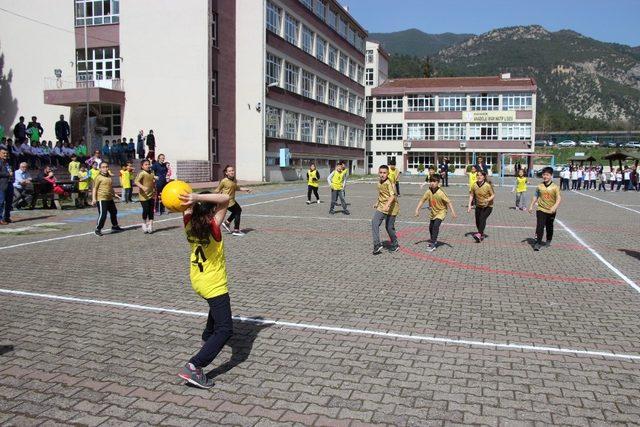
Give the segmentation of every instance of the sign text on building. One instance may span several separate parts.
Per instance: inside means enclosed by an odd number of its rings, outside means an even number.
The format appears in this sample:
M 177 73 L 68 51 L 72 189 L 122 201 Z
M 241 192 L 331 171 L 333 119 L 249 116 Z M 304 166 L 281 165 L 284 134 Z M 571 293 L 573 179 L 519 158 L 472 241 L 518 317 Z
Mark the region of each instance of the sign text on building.
M 514 122 L 516 119 L 516 111 L 463 111 L 462 114 L 462 120 L 468 122 Z

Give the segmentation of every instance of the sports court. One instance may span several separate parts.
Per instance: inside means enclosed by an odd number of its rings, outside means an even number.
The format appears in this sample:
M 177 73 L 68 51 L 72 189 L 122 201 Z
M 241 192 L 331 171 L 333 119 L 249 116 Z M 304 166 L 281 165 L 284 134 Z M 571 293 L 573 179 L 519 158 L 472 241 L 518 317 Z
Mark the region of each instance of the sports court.
M 118 207 L 125 232 L 100 238 L 92 234 L 95 210 L 19 214 L 21 232 L 0 234 L 0 254 L 5 260 L 0 293 L 0 344 L 15 347 L 0 357 L 0 423 L 20 425 L 35 423 L 211 425 L 300 424 L 336 425 L 359 424 L 524 423 L 589 424 L 640 423 L 640 245 L 640 193 L 563 193 L 552 246 L 533 253 L 535 216 L 512 209 L 515 197 L 510 187 L 498 188 L 494 210 L 488 221 L 487 239 L 479 245 L 466 233 L 474 232 L 473 213 L 466 214 L 467 186 L 453 185 L 447 189 L 459 218 L 448 216 L 440 231 L 441 248 L 427 254 L 427 210 L 419 220 L 412 215 L 422 192 L 416 182 L 402 184 L 401 211 L 396 223 L 401 251 L 373 256 L 370 224 L 376 193 L 374 181 L 351 182 L 347 188 L 350 216 L 328 214 L 328 188 L 321 187 L 322 204 L 306 205 L 305 185 L 267 185 L 238 198 L 243 208 L 244 237 L 224 236 L 235 334 L 214 364 L 215 388 L 205 391 L 185 386 L 176 375 L 179 368 L 198 348 L 208 306 L 191 291 L 188 273 L 188 249 L 179 214 L 162 216 L 153 235 L 145 235 L 134 225 L 139 223 L 139 204 Z

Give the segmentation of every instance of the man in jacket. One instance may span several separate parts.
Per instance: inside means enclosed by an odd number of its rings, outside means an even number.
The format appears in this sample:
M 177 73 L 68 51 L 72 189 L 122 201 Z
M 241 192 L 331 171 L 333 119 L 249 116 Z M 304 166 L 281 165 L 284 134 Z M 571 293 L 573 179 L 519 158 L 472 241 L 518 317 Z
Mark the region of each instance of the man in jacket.
M 148 152 L 147 156 L 152 162 L 155 161 L 155 148 L 156 146 L 155 137 L 153 133 L 153 130 L 150 130 L 149 133 L 146 138 L 146 143 L 148 148 Z
M 136 152 L 137 150 L 138 159 L 142 159 L 141 160 L 145 158 L 145 150 L 144 146 L 145 138 L 143 132 L 143 130 L 140 130 L 137 139 Z
M 10 218 L 11 208 L 12 210 L 13 192 L 13 171 L 9 163 L 8 156 L 9 154 L 7 148 L 0 148 L 0 214 L 2 215 L 2 219 L 0 219 L 0 225 L 5 225 L 12 222 Z
M 26 142 L 27 138 L 26 130 L 26 126 L 24 122 L 25 119 L 24 116 L 20 116 L 19 119 L 19 123 L 15 124 L 13 132 L 15 141 L 18 143 L 22 144 L 22 143 Z
M 57 140 L 64 143 L 69 143 L 70 129 L 68 122 L 64 120 L 64 115 L 60 115 L 60 119 L 55 125 L 55 132 Z

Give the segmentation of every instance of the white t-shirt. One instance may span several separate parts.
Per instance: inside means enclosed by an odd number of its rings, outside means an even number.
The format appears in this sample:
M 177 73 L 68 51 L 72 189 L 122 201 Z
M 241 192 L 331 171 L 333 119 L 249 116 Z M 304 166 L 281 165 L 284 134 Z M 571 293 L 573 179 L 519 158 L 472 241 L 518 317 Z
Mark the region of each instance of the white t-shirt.
M 624 174 L 624 180 L 630 180 L 630 173 L 629 171 L 625 171 Z
M 596 180 L 596 177 L 597 175 L 596 171 L 590 171 L 589 176 L 591 181 Z
M 616 173 L 616 181 L 621 181 L 623 180 L 623 176 L 622 173 Z
M 575 180 L 578 179 L 578 172 L 574 170 L 574 171 L 571 172 L 571 179 Z

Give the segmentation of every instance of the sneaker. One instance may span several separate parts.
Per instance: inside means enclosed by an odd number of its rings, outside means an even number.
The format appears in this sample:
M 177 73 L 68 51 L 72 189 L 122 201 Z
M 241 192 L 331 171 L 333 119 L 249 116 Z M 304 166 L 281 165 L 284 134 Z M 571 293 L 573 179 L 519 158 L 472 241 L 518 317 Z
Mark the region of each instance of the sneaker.
M 310 199 L 309 201 L 308 199 L 306 202 L 307 205 L 310 205 L 311 203 Z
M 332 210 L 330 210 L 329 213 L 330 215 L 334 215 L 336 213 Z
M 426 248 L 427 252 L 432 252 L 436 250 L 436 245 L 434 244 L 432 244 Z
M 535 243 L 533 248 L 535 252 L 536 251 L 539 251 L 541 247 L 542 246 L 538 243 Z
M 214 385 L 214 381 L 206 377 L 201 368 L 197 368 L 191 363 L 187 363 L 182 369 L 178 376 L 194 386 L 204 389 L 211 389 Z
M 551 241 L 549 240 L 545 242 L 545 246 L 548 247 L 552 246 L 551 245 Z
M 101 230 L 97 229 L 95 230 L 94 231 L 95 235 L 99 236 L 103 236 L 103 232 L 102 234 Z
M 395 244 L 397 245 L 392 245 L 389 249 L 388 248 L 389 252 L 393 253 L 394 252 L 398 252 L 399 250 L 399 245 Z
M 322 203 L 321 202 L 319 198 L 316 202 L 318 204 Z
M 347 210 L 343 210 L 343 214 L 346 215 L 350 215 L 350 212 Z
M 224 222 L 221 224 L 224 229 L 227 233 L 231 233 L 231 231 L 226 221 L 222 221 Z
M 232 234 L 234 236 L 245 236 L 245 233 L 239 230 L 234 230 Z
M 382 245 L 375 245 L 373 251 L 372 255 L 377 255 L 381 253 L 382 253 L 383 248 Z
M 153 234 L 153 227 L 152 225 L 148 225 L 147 228 L 147 233 L 149 234 Z
M 111 229 L 112 232 L 119 232 L 124 231 L 124 229 L 117 225 L 116 226 L 112 226 Z
M 141 228 L 144 234 L 147 234 L 148 232 L 147 225 L 143 223 Z
M 481 239 L 482 239 L 482 235 L 479 233 L 474 233 L 473 236 L 474 240 L 478 243 L 480 243 Z

